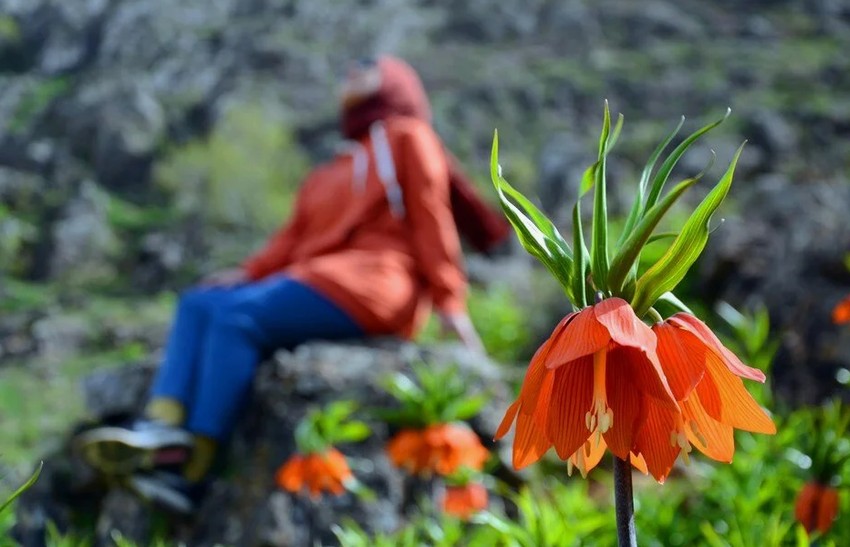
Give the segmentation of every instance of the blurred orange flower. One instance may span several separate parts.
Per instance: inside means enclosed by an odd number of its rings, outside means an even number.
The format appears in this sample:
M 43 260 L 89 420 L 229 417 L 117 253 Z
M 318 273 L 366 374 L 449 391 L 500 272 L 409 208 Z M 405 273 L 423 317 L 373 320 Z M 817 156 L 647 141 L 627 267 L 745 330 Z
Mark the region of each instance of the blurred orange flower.
M 276 483 L 280 488 L 296 494 L 304 489 L 308 490 L 312 498 L 317 498 L 322 492 L 329 492 L 335 495 L 340 495 L 345 491 L 347 483 L 353 480 L 353 475 L 343 454 L 331 447 L 325 453 L 314 453 L 305 455 L 297 454 L 292 456 L 277 470 L 275 478 Z
M 482 444 L 477 436 L 468 426 L 458 423 L 448 423 L 431 425 L 424 429 L 404 429 L 394 436 L 387 445 L 387 452 L 394 465 L 405 469 L 412 474 L 430 474 L 434 473 L 445 476 L 453 473 L 463 467 L 467 467 L 473 470 L 481 470 L 490 453 Z
M 639 320 L 627 302 L 619 298 L 610 298 L 564 318 L 532 358 L 519 397 L 509 408 L 496 434 L 497 440 L 505 435 L 515 420 L 517 425 L 513 449 L 513 463 L 516 468 L 524 467 L 540 459 L 550 447 L 554 446 L 559 457 L 572 463 L 584 474 L 601 459 L 605 446 L 622 459 L 629 457 L 636 443 L 647 399 L 672 411 L 679 410 L 656 355 L 656 338 L 651 329 Z
M 766 376 L 760 371 L 744 365 L 732 352 L 727 349 L 704 323 L 690 314 L 680 313 L 651 327 L 658 340 L 657 356 L 675 398 L 679 404 L 679 411 L 649 400 L 646 410 L 646 419 L 636 440 L 635 449 L 645 458 L 649 472 L 660 482 L 664 482 L 680 452 L 687 459 L 693 445 L 712 460 L 730 463 L 735 450 L 733 430 L 738 429 L 759 433 L 774 434 L 776 430 L 774 423 L 744 387 L 742 378 L 764 382 Z
M 844 324 L 850 322 L 850 295 L 840 301 L 834 308 L 832 312 L 832 321 L 836 324 Z
M 465 485 L 450 485 L 446 487 L 442 501 L 442 511 L 446 514 L 465 520 L 469 518 L 476 513 L 487 508 L 488 504 L 488 493 L 486 489 L 482 484 L 474 483 L 469 483 Z
M 795 506 L 795 517 L 810 534 L 815 529 L 824 535 L 829 530 L 838 514 L 839 499 L 837 490 L 814 482 L 810 482 L 804 485 L 797 498 Z

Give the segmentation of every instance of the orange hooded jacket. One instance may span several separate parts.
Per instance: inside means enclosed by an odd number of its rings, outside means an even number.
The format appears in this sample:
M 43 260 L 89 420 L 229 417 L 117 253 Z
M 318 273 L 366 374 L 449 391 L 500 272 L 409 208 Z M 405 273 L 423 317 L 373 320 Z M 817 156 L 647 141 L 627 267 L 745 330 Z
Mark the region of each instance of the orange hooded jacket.
M 342 154 L 311 172 L 300 189 L 291 220 L 271 238 L 267 245 L 242 265 L 253 281 L 281 272 L 317 290 L 346 312 L 370 335 L 391 334 L 410 338 L 422 324 L 432 304 L 445 313 L 465 311 L 466 279 L 462 266 L 462 254 L 450 205 L 447 159 L 442 144 L 428 123 L 414 113 L 428 110 L 427 98 L 417 75 L 407 64 L 387 56 L 379 60 L 383 92 L 389 91 L 391 100 L 384 100 L 381 120 L 358 138 L 350 153 Z

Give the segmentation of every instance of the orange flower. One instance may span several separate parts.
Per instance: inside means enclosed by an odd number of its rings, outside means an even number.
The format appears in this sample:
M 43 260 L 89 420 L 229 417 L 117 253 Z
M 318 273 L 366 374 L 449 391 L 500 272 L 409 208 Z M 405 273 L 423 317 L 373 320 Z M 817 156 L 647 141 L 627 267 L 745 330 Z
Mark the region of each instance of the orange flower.
M 721 462 L 731 462 L 735 450 L 733 430 L 740 429 L 753 432 L 771 434 L 776 432 L 775 425 L 746 390 L 741 377 L 762 382 L 766 379 L 761 371 L 746 366 L 722 344 L 708 327 L 693 315 L 681 313 L 651 327 L 657 338 L 657 355 L 672 392 L 679 405 L 679 411 L 649 400 L 646 409 L 646 420 L 636 440 L 635 449 L 645 458 L 649 471 L 659 482 L 663 482 L 679 454 L 683 452 L 686 460 L 694 445 L 708 457 Z
M 640 463 L 633 451 L 649 399 L 675 412 L 678 407 L 656 356 L 656 338 L 651 329 L 639 320 L 627 302 L 619 298 L 611 298 L 565 317 L 532 358 L 519 397 L 509 408 L 496 434 L 497 440 L 505 435 L 515 420 L 517 425 L 513 450 L 513 464 L 518 469 L 538 460 L 553 445 L 559 457 L 577 466 L 584 474 L 602 458 L 603 442 L 618 457 Z
M 827 533 L 838 514 L 839 504 L 837 490 L 814 482 L 810 482 L 804 485 L 797 498 L 795 506 L 795 519 L 802 524 L 808 533 L 816 529 L 823 534 Z
M 387 451 L 390 459 L 396 466 L 407 469 L 411 474 L 431 474 L 450 475 L 462 467 L 467 467 L 474 470 L 481 470 L 489 455 L 488 451 L 481 443 L 477 435 L 466 426 L 458 423 L 432 425 L 422 430 L 406 429 L 401 431 L 391 439 L 387 446 Z
M 487 508 L 488 504 L 488 493 L 486 489 L 483 485 L 475 483 L 469 483 L 462 486 L 447 486 L 444 493 L 442 501 L 442 511 L 446 514 L 465 520 L 469 519 L 474 514 Z
M 850 322 L 850 295 L 840 301 L 834 308 L 832 312 L 832 321 L 836 324 L 844 324 Z
M 305 455 L 295 454 L 280 467 L 276 473 L 275 479 L 278 486 L 294 494 L 306 488 L 312 497 L 317 498 L 322 492 L 329 492 L 335 495 L 339 495 L 343 493 L 348 482 L 352 481 L 353 477 L 352 473 L 343 454 L 332 447 L 323 453 L 314 453 Z

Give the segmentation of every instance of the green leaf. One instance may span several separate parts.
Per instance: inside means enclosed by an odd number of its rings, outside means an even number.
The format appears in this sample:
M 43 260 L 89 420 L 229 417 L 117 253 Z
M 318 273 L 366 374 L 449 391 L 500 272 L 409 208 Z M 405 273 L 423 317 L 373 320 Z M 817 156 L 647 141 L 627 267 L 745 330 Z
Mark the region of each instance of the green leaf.
M 660 296 L 658 300 L 667 304 L 672 307 L 678 312 L 683 312 L 687 313 L 691 315 L 697 315 L 672 292 L 666 292 Z
M 606 152 L 610 152 L 614 147 L 619 138 L 622 128 L 624 120 L 624 116 L 620 113 L 614 128 L 611 132 L 606 146 Z
M 573 304 L 579 308 L 587 307 L 588 303 L 586 285 L 587 287 L 588 253 L 585 243 L 583 232 L 580 207 L 580 202 L 581 198 L 580 195 L 577 199 L 573 209 L 573 231 L 575 254 L 573 265 L 573 272 L 572 279 L 573 287 L 572 291 L 574 300 Z
M 482 394 L 472 397 L 468 397 L 457 399 L 448 406 L 444 418 L 447 421 L 468 420 L 478 414 L 488 399 L 487 395 Z
M 594 186 L 595 178 L 595 172 L 599 164 L 598 160 L 597 162 L 587 168 L 582 177 L 579 192 L 579 197 L 580 197 L 587 193 Z
M 663 233 L 654 234 L 647 240 L 647 245 L 666 239 L 674 238 L 678 236 L 679 232 L 661 232 Z
M 631 305 L 640 318 L 661 295 L 675 288 L 701 253 L 707 242 L 709 234 L 709 222 L 713 214 L 725 198 L 731 186 L 735 167 L 744 147 L 743 143 L 737 151 L 726 172 L 717 184 L 695 210 L 667 251 L 637 282 L 635 293 Z
M 610 113 L 606 99 L 604 108 L 603 127 L 600 139 L 598 164 L 594 171 L 594 207 L 593 212 L 590 256 L 591 270 L 596 287 L 603 290 L 607 288 L 606 284 L 609 264 L 608 247 L 608 231 L 606 181 L 606 163 L 605 159 L 607 155 L 610 131 Z
M 43 462 L 40 462 L 37 468 L 26 482 L 17 489 L 12 494 L 0 507 L 0 514 L 8 507 L 21 495 L 33 485 L 38 479 L 43 468 Z
M 424 393 L 422 389 L 408 377 L 404 374 L 400 373 L 394 373 L 384 383 L 385 388 L 389 394 L 402 403 L 419 401 L 424 398 Z
M 656 226 L 671 207 L 688 189 L 701 179 L 705 172 L 704 170 L 696 176 L 687 179 L 676 186 L 657 204 L 646 213 L 623 244 L 611 264 L 608 279 L 608 287 L 616 293 L 621 290 L 628 274 L 638 259 L 642 250 L 647 244 Z
M 727 108 L 726 112 L 722 118 L 703 127 L 693 133 L 675 148 L 662 164 L 653 181 L 651 189 L 645 205 L 645 210 L 648 210 L 656 204 L 662 192 L 664 186 L 671 172 L 681 157 L 693 143 L 706 133 L 719 125 L 725 121 L 731 113 L 731 109 Z
M 359 442 L 369 437 L 372 433 L 370 428 L 366 423 L 359 421 L 352 421 L 339 426 L 336 430 L 333 435 L 334 438 L 332 444 L 354 442 Z
M 653 169 L 663 151 L 678 133 L 685 121 L 685 117 L 682 116 L 679 123 L 676 127 L 656 148 L 642 171 L 639 181 L 637 193 L 631 209 L 623 228 L 623 232 L 618 242 L 618 247 L 621 246 L 643 214 L 644 208 L 644 200 Z
M 535 206 L 501 176 L 498 160 L 498 133 L 495 132 L 491 157 L 491 178 L 497 192 L 502 209 L 516 232 L 521 243 L 526 250 L 541 261 L 564 288 L 569 287 L 570 273 L 572 262 L 572 252 L 552 222 Z
M 372 413 L 376 418 L 390 424 L 411 427 L 417 427 L 427 424 L 419 408 L 411 408 L 393 409 L 375 409 Z

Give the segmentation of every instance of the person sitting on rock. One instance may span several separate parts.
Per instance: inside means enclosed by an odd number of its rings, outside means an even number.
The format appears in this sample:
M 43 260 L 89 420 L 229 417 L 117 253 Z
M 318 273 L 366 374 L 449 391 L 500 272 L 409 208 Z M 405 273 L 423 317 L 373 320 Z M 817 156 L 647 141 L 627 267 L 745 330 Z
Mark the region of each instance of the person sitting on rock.
M 128 427 L 98 427 L 83 434 L 78 441 L 94 466 L 105 471 L 116 468 L 106 455 L 121 453 L 124 462 L 146 462 L 131 474 L 130 484 L 140 493 L 176 511 L 192 512 L 199 486 L 208 473 L 218 445 L 228 437 L 250 390 L 258 363 L 276 348 L 290 348 L 312 339 L 336 340 L 390 335 L 409 339 L 417 332 L 433 305 L 444 327 L 475 351 L 483 348 L 465 309 L 466 288 L 458 226 L 476 248 L 485 252 L 504 242 L 509 232 L 505 221 L 476 196 L 430 125 L 429 104 L 419 77 L 409 65 L 398 59 L 386 56 L 352 63 L 342 86 L 342 132 L 350 141 L 344 152 L 310 172 L 297 196 L 292 217 L 263 248 L 237 268 L 219 272 L 181 295 L 163 361 L 155 376 L 145 416 Z M 167 472 L 157 465 L 157 455 L 182 447 L 192 451 L 181 473 Z

